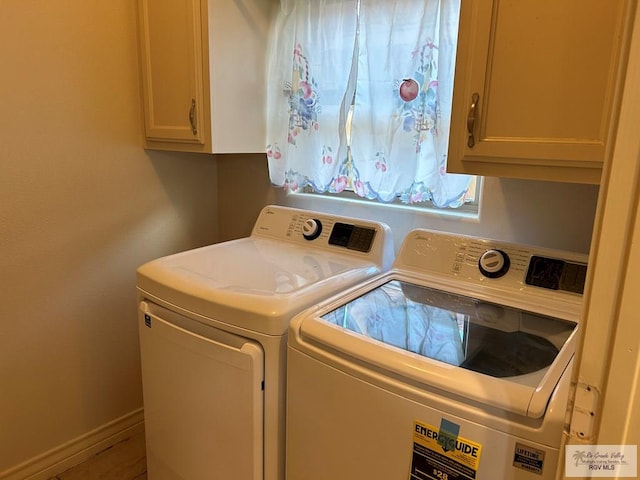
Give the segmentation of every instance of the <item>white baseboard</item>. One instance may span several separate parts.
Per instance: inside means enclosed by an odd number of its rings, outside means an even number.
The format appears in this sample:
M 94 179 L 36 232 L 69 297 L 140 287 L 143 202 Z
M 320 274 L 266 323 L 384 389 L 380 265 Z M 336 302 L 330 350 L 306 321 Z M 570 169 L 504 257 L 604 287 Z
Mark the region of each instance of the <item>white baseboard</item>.
M 101 451 L 143 430 L 143 409 L 141 408 L 101 426 L 85 434 L 0 473 L 0 480 L 46 480 L 80 463 Z

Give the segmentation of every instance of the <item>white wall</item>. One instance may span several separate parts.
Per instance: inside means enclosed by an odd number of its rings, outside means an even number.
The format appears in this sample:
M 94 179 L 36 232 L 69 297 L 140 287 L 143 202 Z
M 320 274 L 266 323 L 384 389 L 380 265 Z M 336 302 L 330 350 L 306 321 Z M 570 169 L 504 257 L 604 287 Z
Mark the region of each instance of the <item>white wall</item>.
M 0 478 L 24 478 L 24 473 L 56 457 L 56 452 L 115 420 L 140 412 L 142 405 L 135 300 L 135 268 L 143 262 L 168 253 L 210 243 L 217 239 L 216 167 L 214 157 L 146 152 L 141 148 L 141 122 L 136 41 L 135 2 L 128 0 L 4 0 L 0 1 L 0 287 Z
M 478 220 L 466 220 L 416 212 L 412 210 L 384 207 L 366 202 L 349 202 L 310 195 L 288 195 L 281 189 L 275 189 L 270 186 L 265 157 L 260 155 L 219 157 L 218 184 L 221 199 L 236 195 L 233 202 L 225 203 L 220 213 L 220 233 L 222 239 L 236 238 L 247 234 L 261 207 L 269 203 L 273 203 L 349 216 L 368 218 L 384 221 L 392 228 L 397 249 L 408 231 L 420 227 L 496 239 L 509 242 L 534 245 L 585 253 L 589 250 L 599 190 L 597 186 L 589 185 L 491 178 L 485 178 L 481 215 Z

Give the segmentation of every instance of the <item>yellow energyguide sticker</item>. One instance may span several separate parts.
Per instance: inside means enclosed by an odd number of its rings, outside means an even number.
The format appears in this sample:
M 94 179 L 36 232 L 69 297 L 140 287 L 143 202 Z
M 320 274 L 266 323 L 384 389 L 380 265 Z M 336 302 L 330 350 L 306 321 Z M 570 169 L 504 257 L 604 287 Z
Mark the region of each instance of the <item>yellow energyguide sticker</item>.
M 457 432 L 448 432 L 431 425 L 414 421 L 412 462 L 409 480 L 471 480 L 476 479 L 482 449 L 482 445 L 457 435 Z

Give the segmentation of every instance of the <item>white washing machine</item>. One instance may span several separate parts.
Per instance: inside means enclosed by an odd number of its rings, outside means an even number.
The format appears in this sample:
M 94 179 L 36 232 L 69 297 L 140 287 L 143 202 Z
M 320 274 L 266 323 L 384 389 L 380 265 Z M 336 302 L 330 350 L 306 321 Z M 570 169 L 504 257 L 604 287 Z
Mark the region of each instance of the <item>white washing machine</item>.
M 354 480 L 423 479 L 538 480 L 555 478 L 570 386 L 570 376 L 587 267 L 587 256 L 418 229 L 407 235 L 391 270 L 303 312 L 293 319 L 288 340 L 287 437 L 287 480 L 349 479 Z
M 249 237 L 176 254 L 147 263 L 138 269 L 137 281 L 148 473 L 149 480 L 283 480 L 284 472 L 286 334 L 290 319 L 298 312 L 323 299 L 390 268 L 394 254 L 391 232 L 381 223 L 275 206 L 263 208 Z

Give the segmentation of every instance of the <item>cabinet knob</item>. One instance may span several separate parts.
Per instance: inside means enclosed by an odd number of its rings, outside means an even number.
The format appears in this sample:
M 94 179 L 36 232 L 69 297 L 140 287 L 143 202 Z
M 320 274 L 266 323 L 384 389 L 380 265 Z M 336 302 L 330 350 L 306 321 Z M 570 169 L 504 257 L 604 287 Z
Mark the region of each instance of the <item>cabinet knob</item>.
M 473 148 L 475 144 L 474 133 L 474 128 L 476 113 L 476 109 L 479 99 L 479 93 L 472 93 L 472 101 L 468 115 L 467 120 L 468 139 L 467 144 L 469 148 Z
M 196 116 L 196 104 L 195 99 L 192 99 L 191 106 L 189 113 L 189 120 L 192 130 L 193 135 L 197 135 L 198 131 L 197 129 Z

